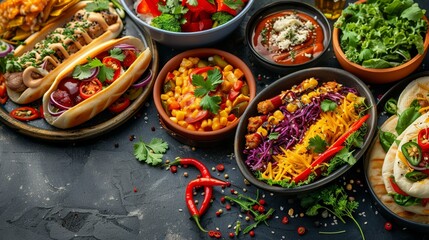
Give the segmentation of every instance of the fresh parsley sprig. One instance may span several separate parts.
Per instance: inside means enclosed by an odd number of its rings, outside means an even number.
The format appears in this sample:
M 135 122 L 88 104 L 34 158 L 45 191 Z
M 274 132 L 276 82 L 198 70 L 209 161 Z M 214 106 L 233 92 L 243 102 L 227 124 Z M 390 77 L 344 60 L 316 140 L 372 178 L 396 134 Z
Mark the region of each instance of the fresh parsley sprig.
M 154 166 L 158 165 L 163 162 L 162 161 L 163 154 L 167 151 L 168 147 L 168 143 L 159 138 L 154 138 L 148 143 L 146 143 L 142 140 L 134 144 L 134 154 L 137 160 L 142 161 L 150 165 Z
M 318 214 L 319 210 L 324 209 L 334 215 L 344 223 L 345 223 L 344 217 L 349 217 L 355 223 L 359 230 L 361 234 L 363 240 L 365 240 L 365 237 L 361 227 L 353 215 L 353 212 L 358 208 L 359 204 L 356 200 L 350 200 L 343 187 L 336 184 L 327 187 L 321 190 L 308 194 L 301 198 L 300 205 L 306 209 L 306 214 L 309 216 L 315 216 Z
M 215 90 L 216 90 L 217 86 L 223 82 L 221 73 L 219 69 L 215 68 L 214 69 L 207 71 L 207 79 L 205 80 L 203 76 L 198 74 L 192 75 L 192 84 L 196 87 L 194 93 L 195 97 L 202 97 L 200 104 L 203 110 L 207 110 L 215 114 L 217 114 L 219 110 L 221 101 L 221 97 L 216 95 L 210 97 L 210 93 Z

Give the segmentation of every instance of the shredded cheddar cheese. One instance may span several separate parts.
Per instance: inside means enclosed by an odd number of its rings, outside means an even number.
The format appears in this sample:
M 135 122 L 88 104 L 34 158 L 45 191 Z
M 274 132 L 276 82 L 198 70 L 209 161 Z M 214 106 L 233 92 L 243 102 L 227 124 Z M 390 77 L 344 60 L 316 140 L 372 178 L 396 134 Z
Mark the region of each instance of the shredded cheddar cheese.
M 318 121 L 309 127 L 300 143 L 296 144 L 292 149 L 282 149 L 282 153 L 277 155 L 273 155 L 273 157 L 275 164 L 270 162 L 266 168 L 261 174 L 262 178 L 275 180 L 279 181 L 284 180 L 288 180 L 298 175 L 310 166 L 312 162 L 316 159 L 318 155 L 308 150 L 309 141 L 317 135 L 326 141 L 330 145 L 332 144 L 349 129 L 351 125 L 359 119 L 359 116 L 355 109 L 355 105 L 361 103 L 359 97 L 345 97 L 340 105 L 334 111 L 322 112 Z

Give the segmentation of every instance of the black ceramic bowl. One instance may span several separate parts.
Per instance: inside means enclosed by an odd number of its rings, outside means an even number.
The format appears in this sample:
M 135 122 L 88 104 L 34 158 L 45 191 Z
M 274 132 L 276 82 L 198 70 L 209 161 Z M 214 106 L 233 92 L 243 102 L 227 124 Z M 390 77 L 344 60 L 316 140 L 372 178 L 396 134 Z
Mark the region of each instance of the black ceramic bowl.
M 247 24 L 245 32 L 246 42 L 258 63 L 264 67 L 279 73 L 287 73 L 309 67 L 313 67 L 317 64 L 329 47 L 330 43 L 331 43 L 332 33 L 329 21 L 326 18 L 318 9 L 308 4 L 297 1 L 275 1 L 275 2 L 268 4 L 261 8 L 252 15 Z M 308 17 L 313 19 L 321 28 L 315 32 L 323 33 L 323 40 L 320 41 L 323 45 L 323 50 L 311 55 L 306 62 L 300 63 L 296 61 L 293 63 L 282 63 L 276 62 L 269 56 L 266 53 L 262 54 L 263 49 L 267 49 L 260 42 L 261 39 L 257 39 L 259 34 L 255 34 L 255 29 L 260 29 L 260 22 L 269 17 L 271 17 L 280 13 L 285 11 L 291 11 L 298 14 L 302 14 L 300 19 L 305 19 L 302 17 Z M 311 47 L 306 45 L 311 42 L 309 41 L 297 47 L 303 47 L 299 50 L 295 50 L 293 54 L 298 53 L 297 56 L 303 54 L 302 50 Z
M 350 169 L 352 165 L 347 164 L 341 167 L 328 176 L 320 178 L 312 183 L 293 188 L 286 188 L 279 186 L 270 185 L 257 179 L 252 171 L 245 165 L 246 156 L 243 152 L 245 145 L 245 136 L 247 132 L 248 118 L 259 115 L 257 111 L 257 106 L 259 102 L 269 99 L 281 93 L 282 90 L 286 90 L 300 83 L 304 80 L 313 77 L 317 78 L 319 82 L 336 81 L 346 86 L 355 88 L 362 96 L 366 98 L 366 104 L 371 107 L 368 111 L 371 117 L 367 120 L 368 130 L 366 140 L 362 148 L 354 151 L 354 158 L 360 159 L 370 144 L 376 130 L 377 116 L 376 102 L 372 94 L 365 84 L 357 77 L 343 70 L 334 68 L 323 67 L 319 67 L 299 71 L 285 76 L 274 82 L 258 94 L 252 101 L 241 117 L 236 133 L 234 143 L 234 150 L 237 163 L 241 172 L 250 183 L 257 187 L 268 191 L 285 195 L 296 195 L 313 191 L 333 181 Z

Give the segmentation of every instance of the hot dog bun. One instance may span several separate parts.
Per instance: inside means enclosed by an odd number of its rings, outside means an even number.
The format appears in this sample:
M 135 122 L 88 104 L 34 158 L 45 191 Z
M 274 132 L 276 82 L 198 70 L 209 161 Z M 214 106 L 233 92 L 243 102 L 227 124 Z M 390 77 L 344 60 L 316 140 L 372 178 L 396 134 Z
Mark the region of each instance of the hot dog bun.
M 43 106 L 45 119 L 49 124 L 62 129 L 72 128 L 89 120 L 107 108 L 123 94 L 146 70 L 151 62 L 152 56 L 150 49 L 145 47 L 141 40 L 131 36 L 127 36 L 122 38 L 108 41 L 89 51 L 85 54 L 80 55 L 76 60 L 57 76 L 54 82 L 43 97 Z M 70 76 L 76 66 L 87 63 L 87 57 L 93 58 L 103 52 L 110 50 L 118 44 L 129 44 L 134 46 L 141 51 L 141 53 L 131 66 L 117 79 L 110 85 L 91 97 L 70 108 L 60 115 L 56 117 L 51 115 L 48 110 L 50 102 L 50 95 L 57 89 L 59 84 L 63 78 Z
M 14 102 L 20 104 L 26 104 L 34 101 L 42 97 L 45 92 L 49 89 L 56 76 L 78 57 L 86 52 L 90 49 L 108 40 L 116 38 L 121 32 L 123 28 L 123 23 L 112 6 L 108 11 L 109 17 L 113 15 L 113 20 L 107 24 L 107 17 L 101 13 L 88 12 L 84 9 L 90 1 L 82 1 L 73 6 L 72 8 L 62 15 L 61 19 L 44 27 L 42 30 L 32 35 L 20 46 L 15 50 L 14 55 L 21 58 L 32 51 L 36 46 L 40 47 L 40 43 L 52 35 L 54 31 L 58 31 L 58 29 L 67 29 L 63 31 L 72 29 L 70 25 L 80 21 L 73 21 L 71 20 L 85 18 L 90 23 L 98 23 L 97 27 L 102 29 L 102 34 L 96 37 L 89 33 L 88 31 L 77 28 L 75 34 L 79 34 L 80 39 L 73 41 L 64 33 L 61 39 L 49 46 L 55 53 L 42 59 L 46 62 L 53 64 L 53 69 L 45 70 L 41 63 L 37 66 L 27 66 L 23 69 L 21 77 L 21 87 L 17 88 L 6 78 L 7 91 L 10 99 Z M 62 45 L 69 44 L 66 51 Z M 57 52 L 60 52 L 61 58 L 58 57 Z M 71 49 L 72 44 L 74 48 L 72 53 Z M 88 16 L 82 13 L 90 13 Z M 89 28 L 94 27 L 91 24 Z M 74 52 L 77 47 L 78 51 Z

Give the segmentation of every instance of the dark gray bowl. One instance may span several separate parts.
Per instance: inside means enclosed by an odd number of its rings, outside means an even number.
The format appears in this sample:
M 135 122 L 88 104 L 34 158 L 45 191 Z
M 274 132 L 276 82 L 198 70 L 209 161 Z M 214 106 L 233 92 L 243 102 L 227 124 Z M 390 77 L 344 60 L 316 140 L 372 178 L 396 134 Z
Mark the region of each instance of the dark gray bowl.
M 355 76 L 343 70 L 334 68 L 322 67 L 301 70 L 283 77 L 273 83 L 258 94 L 252 101 L 240 119 L 236 133 L 234 143 L 234 150 L 237 163 L 241 172 L 250 183 L 257 187 L 268 191 L 285 195 L 296 195 L 313 191 L 333 181 L 349 170 L 353 166 L 347 164 L 338 169 L 329 176 L 320 178 L 312 183 L 294 188 L 284 188 L 280 186 L 272 186 L 258 180 L 246 165 L 245 162 L 246 157 L 243 153 L 245 142 L 245 136 L 247 133 L 247 126 L 249 117 L 258 115 L 257 110 L 257 104 L 262 101 L 273 97 L 279 94 L 282 90 L 286 90 L 308 78 L 313 77 L 318 78 L 319 82 L 323 82 L 335 80 L 345 86 L 356 88 L 361 96 L 365 97 L 368 106 L 372 106 L 369 110 L 370 117 L 367 121 L 368 129 L 366 140 L 362 148 L 354 151 L 354 157 L 359 160 L 368 148 L 375 133 L 377 125 L 377 110 L 375 100 L 371 92 L 363 82 Z
M 275 1 L 264 6 L 254 13 L 249 20 L 246 26 L 245 34 L 246 42 L 257 62 L 264 67 L 273 71 L 280 73 L 288 73 L 310 67 L 314 67 L 324 55 L 330 45 L 332 36 L 332 32 L 330 24 L 326 17 L 319 10 L 313 6 L 299 1 Z M 304 13 L 314 18 L 322 28 L 324 36 L 324 42 L 323 40 L 324 50 L 319 55 L 306 62 L 301 64 L 287 65 L 280 64 L 268 59 L 260 54 L 254 47 L 252 43 L 252 39 L 254 34 L 254 31 L 259 22 L 269 15 L 286 10 L 293 10 Z

